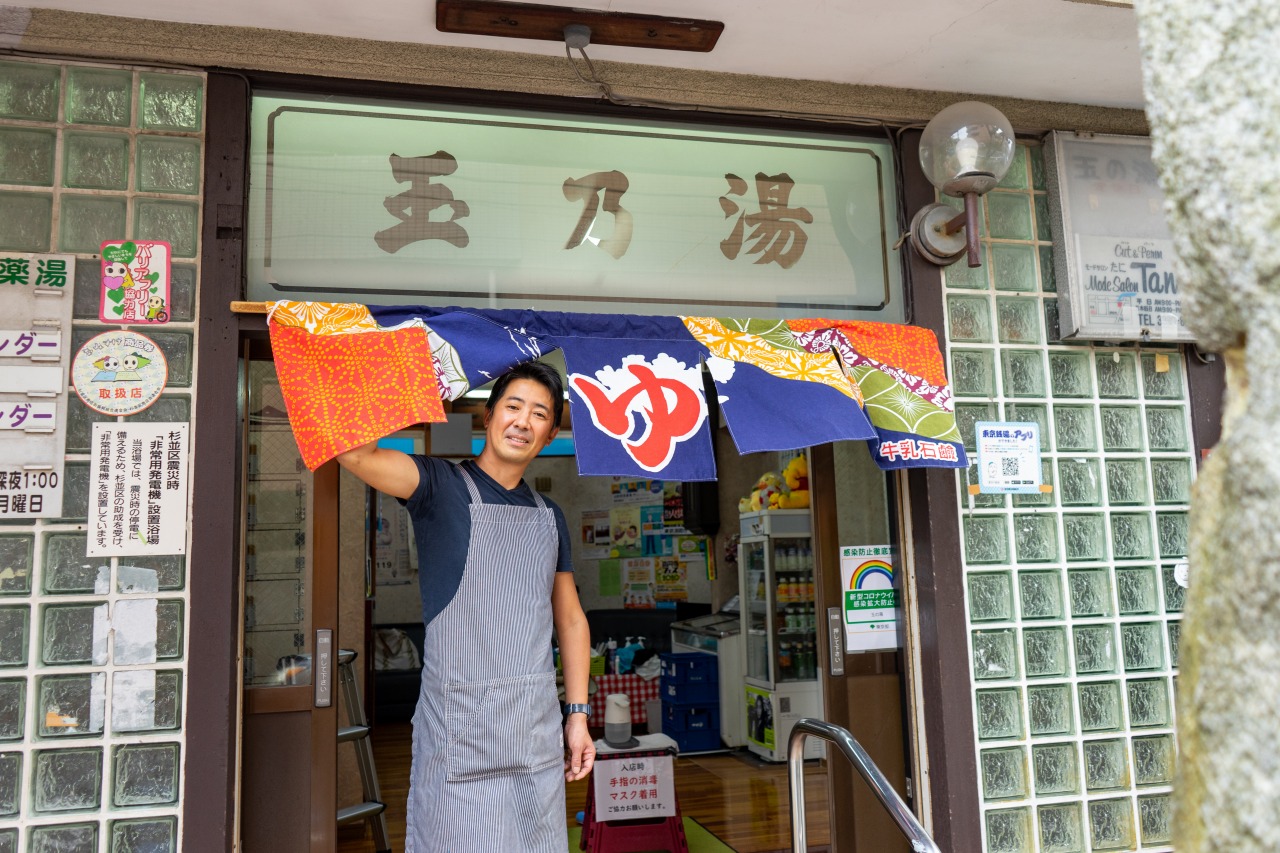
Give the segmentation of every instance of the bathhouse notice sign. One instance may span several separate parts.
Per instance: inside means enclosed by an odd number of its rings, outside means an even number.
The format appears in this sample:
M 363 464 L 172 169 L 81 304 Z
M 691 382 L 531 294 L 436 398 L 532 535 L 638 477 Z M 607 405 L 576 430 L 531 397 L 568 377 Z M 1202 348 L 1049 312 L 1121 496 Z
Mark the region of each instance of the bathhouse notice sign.
M 189 424 L 184 423 L 93 423 L 91 457 L 87 555 L 101 557 L 185 554 L 188 499 Z
M 1175 273 L 1173 247 L 1163 214 L 1164 197 L 1160 188 L 1148 138 L 1095 135 L 1088 138 L 1065 132 L 1051 133 L 1046 152 L 1049 186 L 1058 203 L 1051 211 L 1061 337 L 1078 339 L 1189 342 L 1195 340 L 1184 322 L 1182 291 Z

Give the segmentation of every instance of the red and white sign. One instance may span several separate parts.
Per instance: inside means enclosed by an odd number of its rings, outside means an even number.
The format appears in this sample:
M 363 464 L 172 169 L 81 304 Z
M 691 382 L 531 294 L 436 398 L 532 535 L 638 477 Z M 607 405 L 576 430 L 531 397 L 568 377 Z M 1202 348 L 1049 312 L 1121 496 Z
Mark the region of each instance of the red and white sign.
M 603 822 L 675 816 L 676 811 L 672 755 L 651 755 L 635 756 L 606 754 L 596 760 L 593 772 L 596 819 Z

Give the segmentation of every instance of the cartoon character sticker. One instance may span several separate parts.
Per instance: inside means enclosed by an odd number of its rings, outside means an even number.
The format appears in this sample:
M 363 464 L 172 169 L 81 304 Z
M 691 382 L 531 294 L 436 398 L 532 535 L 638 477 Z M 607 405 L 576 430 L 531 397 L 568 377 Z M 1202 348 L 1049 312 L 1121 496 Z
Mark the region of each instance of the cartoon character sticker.
M 101 244 L 102 269 L 99 319 L 104 322 L 122 324 L 165 323 L 170 317 L 171 248 L 167 242 L 137 240 L 133 241 L 108 241 Z
M 153 340 L 136 332 L 122 330 L 105 332 L 94 337 L 84 344 L 74 358 L 71 371 L 73 387 L 84 404 L 95 411 L 109 415 L 131 415 L 145 410 L 161 395 L 167 381 L 167 361 L 163 352 Z

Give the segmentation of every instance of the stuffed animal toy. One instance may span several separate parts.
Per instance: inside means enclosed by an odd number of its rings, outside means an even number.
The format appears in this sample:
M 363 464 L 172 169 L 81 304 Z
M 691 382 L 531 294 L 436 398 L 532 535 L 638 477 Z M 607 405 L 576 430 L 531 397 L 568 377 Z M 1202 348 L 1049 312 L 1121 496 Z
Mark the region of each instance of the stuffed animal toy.
M 785 484 L 776 472 L 766 472 L 759 479 L 754 486 L 750 495 L 739 501 L 739 512 L 756 512 L 776 507 L 776 497 L 786 489 Z
M 810 503 L 807 462 L 804 456 L 796 456 L 789 462 L 783 473 L 787 489 L 779 498 L 777 508 L 788 509 L 801 509 L 809 507 Z

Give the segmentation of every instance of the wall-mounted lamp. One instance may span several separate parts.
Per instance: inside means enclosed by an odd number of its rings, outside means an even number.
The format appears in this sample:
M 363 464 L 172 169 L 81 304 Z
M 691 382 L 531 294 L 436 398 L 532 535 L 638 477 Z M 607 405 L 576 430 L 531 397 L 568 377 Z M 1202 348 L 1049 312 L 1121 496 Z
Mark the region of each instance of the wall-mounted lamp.
M 964 211 L 957 216 L 953 207 L 940 203 L 925 206 L 912 219 L 909 241 L 923 258 L 941 267 L 951 264 L 967 251 L 969 267 L 980 267 L 978 248 L 978 198 L 996 186 L 1005 175 L 1013 159 L 1016 141 L 1010 123 L 997 109 L 981 102 L 968 101 L 954 104 L 940 111 L 925 127 L 919 145 L 921 166 L 928 180 L 943 193 L 964 199 Z

